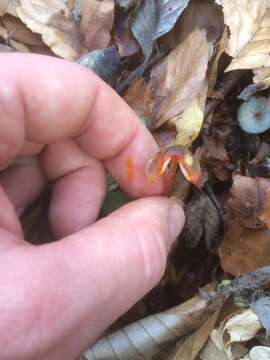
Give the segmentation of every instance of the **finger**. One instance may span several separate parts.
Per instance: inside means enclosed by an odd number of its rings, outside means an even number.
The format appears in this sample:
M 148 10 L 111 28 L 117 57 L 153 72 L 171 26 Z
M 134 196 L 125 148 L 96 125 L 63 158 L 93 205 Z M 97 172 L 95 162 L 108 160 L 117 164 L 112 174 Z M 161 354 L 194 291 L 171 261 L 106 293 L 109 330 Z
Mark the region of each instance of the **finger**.
M 20 308 L 20 314 L 16 330 L 23 334 L 27 333 L 31 343 L 17 337 L 9 345 L 9 351 L 15 351 L 20 348 L 26 358 L 37 346 L 42 354 L 54 353 L 54 358 L 73 358 L 102 332 L 111 323 L 154 286 L 161 277 L 165 269 L 167 253 L 183 225 L 184 216 L 182 210 L 170 200 L 165 198 L 149 198 L 133 202 L 88 228 L 63 240 L 25 251 L 23 256 L 12 255 L 12 259 L 4 258 L 5 262 L 16 261 L 16 269 L 3 280 L 2 287 L 9 289 L 15 278 L 17 296 L 10 306 L 6 302 L 2 305 L 0 292 L 0 302 L 2 313 L 6 314 L 5 329 L 8 330 L 6 324 L 13 324 L 12 317 L 17 315 Z M 66 346 L 58 348 L 59 354 L 55 353 L 57 345 L 65 341 Z M 38 319 L 35 327 L 32 326 L 34 319 Z M 21 266 L 22 260 L 25 265 Z
M 100 211 L 101 206 L 105 196 L 106 188 L 106 181 L 104 169 L 100 161 L 88 156 L 71 140 L 62 140 L 55 144 L 48 145 L 40 155 L 40 163 L 47 179 L 54 182 L 51 201 L 49 211 L 49 219 L 52 231 L 57 238 L 61 238 L 92 224 L 96 219 Z
M 0 234 L 1 232 L 0 241 L 0 252 L 5 250 L 11 246 L 23 240 L 23 234 L 22 229 L 14 208 L 11 203 L 3 189 L 0 184 L 0 208 L 2 209 L 0 212 Z M 4 236 L 5 231 L 17 236 Z M 4 229 L 4 234 L 3 232 Z
M 26 140 L 32 142 L 41 144 L 52 143 L 64 138 L 77 137 L 77 141 L 88 155 L 102 159 L 118 157 L 115 166 L 122 166 L 122 172 L 117 172 L 112 164 L 111 169 L 117 174 L 119 183 L 124 184 L 127 191 L 132 192 L 135 187 L 136 196 L 139 188 L 143 188 L 146 181 L 143 166 L 148 159 L 149 154 L 157 152 L 157 146 L 146 128 L 141 126 L 136 115 L 113 90 L 92 73 L 79 65 L 66 62 L 62 60 L 44 56 L 20 54 L 0 54 L 0 108 L 1 112 L 0 135 L 0 167 L 6 167 L 22 150 Z M 126 148 L 126 156 L 130 143 L 134 144 L 130 151 L 130 155 L 140 154 L 134 163 L 134 181 L 130 181 L 131 177 L 125 169 L 127 159 L 118 155 Z M 147 187 L 149 194 L 161 193 L 161 184 L 157 182 Z M 143 187 L 137 183 L 143 179 Z M 148 148 L 147 153 L 141 150 Z M 28 80 L 31 72 L 31 81 Z
M 0 173 L 0 183 L 16 211 L 18 215 L 21 215 L 25 208 L 39 196 L 44 189 L 46 185 L 46 180 L 41 170 L 38 162 L 35 157 L 21 158 L 23 157 L 17 159 L 15 163 L 11 166 L 5 170 Z

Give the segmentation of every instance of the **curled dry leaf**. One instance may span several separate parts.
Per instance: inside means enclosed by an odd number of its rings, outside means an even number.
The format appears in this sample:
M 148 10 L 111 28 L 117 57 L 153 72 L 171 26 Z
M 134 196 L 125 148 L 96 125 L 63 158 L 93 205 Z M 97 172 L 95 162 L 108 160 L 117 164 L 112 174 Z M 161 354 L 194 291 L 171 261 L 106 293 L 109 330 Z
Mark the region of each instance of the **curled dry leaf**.
M 259 17 L 256 30 L 255 32 L 246 45 L 237 53 L 232 61 L 226 71 L 229 71 L 239 69 L 258 69 L 270 66 L 270 8 L 265 11 L 263 18 Z M 258 2 L 248 2 L 251 4 L 257 3 L 260 7 L 262 2 L 262 1 Z M 267 2 L 269 7 L 270 5 L 269 0 Z M 246 19 L 243 15 L 241 19 Z M 247 34 L 247 31 L 242 30 Z M 262 11 L 263 7 L 259 10 Z
M 74 60 L 78 58 L 80 54 L 82 46 L 81 43 L 81 35 L 72 12 L 70 8 L 67 5 L 65 0 L 37 0 L 31 1 L 25 0 L 21 0 L 20 5 L 17 9 L 17 13 L 20 19 L 34 32 L 41 34 L 43 40 L 52 50 L 57 55 L 68 60 Z
M 136 113 L 140 118 L 144 116 L 145 115 L 144 108 L 144 100 L 146 88 L 146 84 L 142 76 L 141 78 L 132 82 L 129 87 L 125 93 L 123 97 L 124 99 L 127 103 Z
M 217 4 L 221 5 L 223 9 L 224 14 L 224 18 L 225 24 L 229 25 L 230 32 L 230 36 L 228 44 L 227 52 L 231 57 L 236 57 L 239 53 L 248 43 L 256 33 L 259 28 L 267 8 L 269 7 L 269 0 L 252 1 L 248 0 L 215 0 Z
M 146 96 L 146 115 L 153 117 L 152 128 L 158 128 L 168 120 L 182 112 L 194 99 L 200 92 L 204 83 L 208 61 L 209 53 L 209 46 L 206 39 L 205 31 L 197 29 L 190 34 L 185 41 L 178 46 L 164 59 L 153 68 L 151 73 L 151 77 L 147 87 Z
M 259 228 L 266 227 L 270 228 L 270 180 L 262 178 L 253 178 L 237 175 L 233 179 L 233 184 L 230 190 L 230 197 L 228 201 L 231 217 L 237 219 L 242 226 L 249 228 Z
M 81 33 L 84 35 L 84 46 L 88 51 L 91 50 L 104 48 L 108 46 L 110 42 L 111 36 L 111 32 L 113 24 L 114 18 L 114 0 L 81 0 L 77 1 L 77 6 L 79 6 L 81 15 L 80 28 Z
M 80 57 L 77 62 L 82 65 L 83 65 L 92 70 L 105 81 L 112 86 L 116 83 L 121 73 L 122 69 L 122 65 L 120 57 L 116 47 L 117 46 L 113 46 L 98 50 L 93 50 L 86 54 Z
M 239 313 L 233 315 L 225 322 L 223 326 L 222 333 L 228 333 L 230 340 L 229 342 L 240 342 L 247 341 L 254 338 L 256 334 L 262 327 L 257 315 L 251 310 L 247 309 L 239 312 Z
M 228 228 L 222 241 L 219 248 L 219 254 L 223 271 L 236 277 L 249 272 L 254 271 L 259 267 L 270 265 L 270 244 L 269 240 L 270 236 L 270 230 L 266 229 L 249 229 L 242 227 L 239 223 L 230 223 Z
M 181 305 L 164 312 L 147 317 L 106 336 L 100 340 L 91 348 L 86 351 L 84 355 L 88 360 L 106 359 L 107 360 L 126 360 L 151 359 L 155 356 L 159 356 L 163 359 L 168 355 L 170 347 L 181 337 L 199 328 L 206 319 L 216 310 L 220 303 L 220 294 L 214 290 L 214 286 L 210 286 L 204 295 L 195 296 Z

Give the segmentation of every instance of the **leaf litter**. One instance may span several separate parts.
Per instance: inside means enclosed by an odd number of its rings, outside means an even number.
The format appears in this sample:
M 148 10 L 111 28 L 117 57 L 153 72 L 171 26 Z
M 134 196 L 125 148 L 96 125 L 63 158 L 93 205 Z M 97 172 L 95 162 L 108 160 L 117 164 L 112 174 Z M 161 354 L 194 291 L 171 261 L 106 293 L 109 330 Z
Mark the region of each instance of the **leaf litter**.
M 185 227 L 169 258 L 165 275 L 158 285 L 130 311 L 114 324 L 114 332 L 109 332 L 82 356 L 86 359 L 204 359 L 263 359 L 269 348 L 266 337 L 270 332 L 270 130 L 270 61 L 270 4 L 269 0 L 250 1 L 246 0 L 103 0 L 32 0 L 0 0 L 0 51 L 29 52 L 52 55 L 81 64 L 92 70 L 118 92 L 134 110 L 152 133 L 161 149 L 155 158 L 160 169 L 159 176 L 170 182 L 168 187 L 171 196 L 183 205 L 186 215 Z M 53 240 L 46 217 L 50 193 L 49 188 L 21 217 L 28 240 L 35 243 Z M 108 191 L 99 217 L 105 216 L 131 200 L 108 173 Z M 200 164 L 200 186 L 192 185 L 193 164 Z M 181 167 L 175 166 L 175 154 L 169 151 L 180 146 L 186 147 L 177 158 Z M 239 117 L 239 108 L 243 103 L 247 112 L 244 120 Z M 260 118 L 266 123 L 263 131 L 258 131 Z M 265 97 L 263 109 L 258 104 L 261 97 Z

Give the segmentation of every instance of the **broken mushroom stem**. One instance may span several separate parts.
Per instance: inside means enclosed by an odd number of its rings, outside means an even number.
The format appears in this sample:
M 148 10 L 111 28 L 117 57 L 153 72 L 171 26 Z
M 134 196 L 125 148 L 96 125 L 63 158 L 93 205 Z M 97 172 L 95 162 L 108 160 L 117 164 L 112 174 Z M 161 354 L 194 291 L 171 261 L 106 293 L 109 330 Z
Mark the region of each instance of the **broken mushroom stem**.
M 153 157 L 147 162 L 146 167 L 146 172 L 147 176 L 150 181 L 156 181 L 157 179 L 170 171 L 170 167 L 175 173 L 178 164 L 184 176 L 187 180 L 198 188 L 202 187 L 202 176 L 199 162 L 189 150 L 185 146 L 179 145 L 170 145 L 162 149 Z

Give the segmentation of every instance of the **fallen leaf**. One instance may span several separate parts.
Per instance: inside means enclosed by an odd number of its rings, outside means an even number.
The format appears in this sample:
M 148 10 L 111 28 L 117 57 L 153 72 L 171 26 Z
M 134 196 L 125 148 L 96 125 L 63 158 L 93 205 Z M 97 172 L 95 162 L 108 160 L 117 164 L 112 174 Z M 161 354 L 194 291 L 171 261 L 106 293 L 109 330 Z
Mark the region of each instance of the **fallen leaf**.
M 269 288 L 270 280 L 270 266 L 263 266 L 265 267 L 260 267 L 255 270 L 254 272 L 250 272 L 243 275 L 242 276 L 231 281 L 230 290 L 231 293 L 243 295 L 244 297 L 244 293 L 247 292 L 253 293 L 254 291 L 261 290 Z
M 151 72 L 151 77 L 147 87 L 145 98 L 145 102 L 146 108 L 145 113 L 153 118 L 152 125 L 153 128 L 158 128 L 168 120 L 182 112 L 196 97 L 202 89 L 204 82 L 208 62 L 209 48 L 206 38 L 205 31 L 197 29 L 190 34 L 185 41 L 176 48 L 164 59 L 153 68 Z
M 173 31 L 174 42 L 181 41 L 185 40 L 188 35 L 197 28 L 205 30 L 206 34 L 207 41 L 214 47 L 218 40 L 221 36 L 224 29 L 223 12 L 220 6 L 216 5 L 213 1 L 191 0 L 188 7 L 184 11 L 178 21 Z
M 10 14 L 14 16 L 17 16 L 17 8 L 19 5 L 21 1 L 22 0 L 1 0 L 0 3 L 0 16 L 2 16 L 6 14 L 6 13 Z
M 202 124 L 203 124 L 205 103 L 206 102 L 207 88 L 207 84 L 205 83 L 197 97 L 193 101 L 181 114 L 175 117 L 170 119 L 170 123 L 176 124 L 177 133 L 175 143 L 180 145 L 189 146 L 198 136 L 201 130 Z
M 216 92 L 213 91 L 215 87 L 218 74 L 218 66 L 221 55 L 223 54 L 227 47 L 228 43 L 229 32 L 228 31 L 228 27 L 225 27 L 221 38 L 219 42 L 218 47 L 213 60 L 212 59 L 211 63 L 209 67 L 207 79 L 208 79 L 208 97 L 216 97 Z
M 127 10 L 132 7 L 136 5 L 138 5 L 136 4 L 142 0 L 116 0 L 116 2 L 118 5 L 126 10 Z
M 189 0 L 147 0 L 142 3 L 133 22 L 132 27 L 132 33 L 139 43 L 146 59 L 148 59 L 152 52 L 154 41 L 169 31 L 175 24 L 178 18 L 181 14 L 183 10 L 187 7 Z
M 249 229 L 242 227 L 239 223 L 230 223 L 228 228 L 222 241 L 219 248 L 219 254 L 223 271 L 236 277 L 249 272 L 254 271 L 259 267 L 270 265 L 270 230 L 266 229 Z
M 242 310 L 237 314 L 232 315 L 224 324 L 222 331 L 224 335 L 225 331 L 230 337 L 230 342 L 240 342 L 247 341 L 254 338 L 256 334 L 262 327 L 257 315 L 251 310 L 247 309 L 248 310 Z
M 208 136 L 204 136 L 203 139 L 204 144 L 201 151 L 202 162 L 210 175 L 217 179 L 221 181 L 228 181 L 230 174 L 229 167 L 230 161 L 227 152 L 225 148 L 225 140 L 217 133 Z
M 135 80 L 133 81 L 128 88 L 123 97 L 124 99 L 127 103 L 136 113 L 140 118 L 144 117 L 145 113 L 144 108 L 144 100 L 146 89 L 146 84 L 143 78 L 139 78 L 141 79 Z
M 262 296 L 257 299 L 253 299 L 250 305 L 251 309 L 258 317 L 261 323 L 265 329 L 266 331 L 266 336 L 267 338 L 270 334 L 270 297 Z
M 229 71 L 239 69 L 258 69 L 270 66 L 270 9 L 265 10 L 263 3 L 268 6 L 270 6 L 269 1 L 261 1 L 259 2 L 248 2 L 250 6 L 255 6 L 252 4 L 257 4 L 258 8 L 260 14 L 263 13 L 263 17 L 259 16 L 257 20 L 256 27 L 256 31 L 245 46 L 237 53 L 226 70 Z M 243 13 L 241 19 L 243 19 L 246 25 L 246 19 Z M 247 29 L 242 29 L 243 33 L 247 34 L 248 33 Z M 256 13 L 255 15 L 252 11 L 249 16 L 256 17 Z
M 262 178 L 253 178 L 237 175 L 233 179 L 233 184 L 230 190 L 230 197 L 228 201 L 230 212 L 230 216 L 238 221 L 242 226 L 249 228 L 261 228 L 266 226 L 270 229 L 270 180 Z
M 84 46 L 88 51 L 92 50 L 105 48 L 109 45 L 111 38 L 111 32 L 113 24 L 114 18 L 114 0 L 79 0 L 78 2 L 80 9 L 81 14 L 80 29 L 81 32 L 84 36 Z
M 169 358 L 169 360 L 194 360 L 207 341 L 216 322 L 222 306 L 220 302 L 215 313 L 210 316 L 201 326 L 201 327 L 184 342 L 177 351 L 176 354 Z
M 83 355 L 89 360 L 96 360 L 100 359 L 113 360 L 128 360 L 151 359 L 155 356 L 159 356 L 163 359 L 167 356 L 170 348 L 180 337 L 193 331 L 200 327 L 207 318 L 218 308 L 222 298 L 218 292 L 214 290 L 214 286 L 208 286 L 208 290 L 203 296 L 199 295 L 195 296 L 186 302 L 167 311 L 149 316 L 119 330 L 97 341 L 95 345 L 87 350 Z
M 41 34 L 43 40 L 52 50 L 57 55 L 68 60 L 74 60 L 78 58 L 82 49 L 81 36 L 73 14 L 71 10 L 67 5 L 65 0 L 34 0 L 36 1 L 21 0 L 20 5 L 17 9 L 17 13 L 20 19 L 34 32 Z
M 5 16 L 1 18 L 1 22 L 2 22 L 6 29 L 8 34 L 8 38 L 24 44 L 26 45 L 39 46 L 43 46 L 44 44 L 40 35 L 32 32 L 29 28 L 27 28 L 25 24 L 20 21 L 19 19 L 9 15 L 5 15 Z
M 224 18 L 225 24 L 229 25 L 230 31 L 230 36 L 226 52 L 233 57 L 237 56 L 242 49 L 246 46 L 256 33 L 260 26 L 262 20 L 266 11 L 267 7 L 269 7 L 269 0 L 252 1 L 248 0 L 215 0 L 217 4 L 221 5 L 223 9 L 224 14 Z
M 262 68 L 253 70 L 254 74 L 253 81 L 260 89 L 262 89 L 270 87 L 270 67 L 264 67 Z
M 112 86 L 116 83 L 121 73 L 122 69 L 122 65 L 120 57 L 118 52 L 116 46 L 112 46 L 104 49 L 98 50 L 94 50 L 80 57 L 77 61 L 79 64 L 83 65 L 92 70 L 105 81 Z

